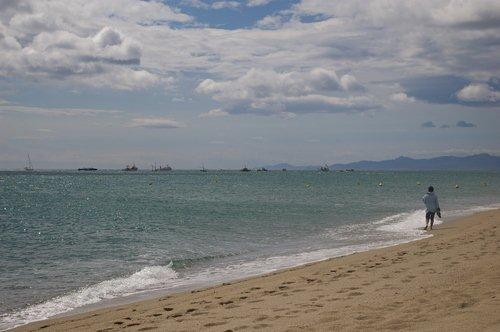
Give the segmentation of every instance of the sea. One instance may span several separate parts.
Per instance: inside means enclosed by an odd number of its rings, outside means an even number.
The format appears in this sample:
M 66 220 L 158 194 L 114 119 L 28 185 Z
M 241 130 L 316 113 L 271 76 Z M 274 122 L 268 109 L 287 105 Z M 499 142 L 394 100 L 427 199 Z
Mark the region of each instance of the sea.
M 68 171 L 0 172 L 0 330 L 51 317 L 207 286 L 330 258 L 421 239 L 432 235 L 422 230 L 425 223 L 422 199 L 428 185 L 433 185 L 439 198 L 444 222 L 479 211 L 500 208 L 500 172 L 431 171 L 423 172 L 361 172 L 276 171 L 262 172 L 215 171 L 174 171 L 167 172 L 136 172 L 106 171 L 86 172 Z

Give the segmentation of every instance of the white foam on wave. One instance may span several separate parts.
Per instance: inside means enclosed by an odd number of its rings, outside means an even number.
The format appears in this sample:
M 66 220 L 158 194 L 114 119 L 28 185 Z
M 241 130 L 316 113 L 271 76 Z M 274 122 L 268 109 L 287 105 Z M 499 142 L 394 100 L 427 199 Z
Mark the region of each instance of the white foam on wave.
M 390 232 L 395 232 L 405 236 L 418 238 L 424 236 L 432 236 L 423 229 L 425 225 L 425 210 L 416 210 L 409 212 L 392 215 L 375 222 L 373 223 L 381 226 L 377 227 L 378 230 Z M 492 205 L 470 207 L 470 208 L 442 211 L 443 219 L 436 218 L 434 224 L 437 225 L 441 224 L 443 221 L 466 216 L 479 212 L 492 210 L 500 208 L 500 204 L 490 204 Z
M 425 210 L 417 210 L 409 212 L 397 214 L 392 216 L 387 217 L 375 223 L 382 225 L 376 228 L 379 230 L 390 232 L 395 232 L 405 236 L 415 237 L 419 237 L 427 235 L 425 230 L 423 230 L 425 223 Z M 434 224 L 439 224 L 443 221 L 436 219 Z
M 177 278 L 177 273 L 169 266 L 152 266 L 146 267 L 136 272 L 129 276 L 107 280 L 91 286 L 83 288 L 75 292 L 52 299 L 42 303 L 30 306 L 24 309 L 11 314 L 0 316 L 0 330 L 11 328 L 31 322 L 44 319 L 67 312 L 76 308 L 100 302 L 100 301 L 133 294 L 154 287 L 160 287 L 164 286 Z
M 181 288 L 206 286 L 251 276 L 255 276 L 301 265 L 364 251 L 391 246 L 420 239 L 431 235 L 422 229 L 425 224 L 425 210 L 415 210 L 408 212 L 396 214 L 371 222 L 372 231 L 395 234 L 394 236 L 378 238 L 367 243 L 348 245 L 336 248 L 315 250 L 289 255 L 275 256 L 223 266 L 215 266 L 181 277 L 171 268 L 171 263 L 167 266 L 154 266 L 146 267 L 127 277 L 118 278 L 105 281 L 70 294 L 55 298 L 43 303 L 31 306 L 12 314 L 5 315 L 0 317 L 0 330 L 6 329 L 55 316 L 86 305 L 97 303 L 103 300 L 126 296 L 149 290 L 173 290 Z M 500 208 L 500 203 L 487 206 L 478 206 L 460 210 L 446 211 L 445 219 L 468 215 L 478 212 Z M 327 237 L 347 239 L 346 233 L 361 235 L 359 231 L 365 229 L 367 225 L 345 225 L 344 229 L 327 232 Z M 435 220 L 438 224 L 443 221 Z

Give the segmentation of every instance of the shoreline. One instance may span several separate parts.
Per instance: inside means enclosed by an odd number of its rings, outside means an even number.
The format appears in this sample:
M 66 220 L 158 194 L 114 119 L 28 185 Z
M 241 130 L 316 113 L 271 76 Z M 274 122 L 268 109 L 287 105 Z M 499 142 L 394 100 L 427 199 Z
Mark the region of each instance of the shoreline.
M 444 223 L 431 232 L 434 236 L 406 243 L 328 259 L 257 276 L 246 278 L 223 284 L 146 300 L 74 314 L 65 315 L 31 323 L 14 328 L 13 331 L 34 331 L 42 328 L 46 331 L 81 330 L 116 330 L 126 328 L 133 330 L 155 329 L 190 330 L 203 328 L 219 331 L 252 328 L 279 330 L 308 328 L 312 329 L 335 328 L 363 328 L 365 322 L 375 324 L 367 313 L 353 317 L 353 307 L 379 300 L 375 293 L 393 293 L 396 298 L 401 297 L 405 286 L 413 285 L 420 279 L 410 268 L 393 270 L 405 261 L 417 270 L 427 270 L 440 279 L 451 272 L 446 270 L 439 272 L 436 257 L 422 266 L 418 259 L 406 254 L 423 246 L 438 246 L 442 250 L 449 248 L 444 244 L 458 236 L 471 235 L 471 229 L 482 227 L 482 232 L 490 231 L 493 235 L 493 245 L 497 245 L 496 225 L 500 226 L 500 210 L 490 210 Z M 463 258 L 466 253 L 456 253 L 459 248 L 454 247 L 456 256 L 442 257 L 440 262 L 453 259 L 450 268 L 454 271 L 456 265 L 470 263 Z M 412 329 L 412 320 L 400 320 L 397 328 Z M 457 308 L 463 311 L 473 304 L 463 300 Z M 420 313 L 422 304 L 418 301 L 410 306 Z M 500 310 L 499 299 L 493 296 L 494 309 Z M 426 317 L 421 317 L 413 322 L 425 325 Z M 394 285 L 384 287 L 384 281 L 394 281 Z M 490 254 L 498 258 L 497 248 Z M 438 298 L 425 300 L 430 302 L 443 300 Z M 474 242 L 466 242 L 464 246 L 473 246 Z M 431 256 L 442 256 L 442 252 L 438 252 Z M 378 289 L 373 289 L 373 284 L 380 284 Z M 406 301 L 398 301 L 403 308 Z M 357 314 L 368 310 L 354 310 Z M 246 319 L 237 316 L 245 313 Z M 387 269 L 393 273 L 381 273 Z M 493 323 L 500 324 L 499 318 Z M 327 286 L 335 286 L 335 291 Z M 405 275 L 403 279 L 394 280 Z M 388 256 L 394 256 L 390 261 Z M 432 266 L 423 269 L 425 265 Z

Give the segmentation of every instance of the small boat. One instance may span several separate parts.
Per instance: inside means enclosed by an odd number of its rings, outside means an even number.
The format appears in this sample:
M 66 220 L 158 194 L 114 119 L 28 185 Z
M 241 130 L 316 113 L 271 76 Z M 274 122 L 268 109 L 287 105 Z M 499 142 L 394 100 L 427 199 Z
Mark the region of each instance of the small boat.
M 78 171 L 95 171 L 99 170 L 97 168 L 89 167 L 84 167 L 82 168 L 78 168 Z
M 29 153 L 28 152 L 27 158 L 28 158 L 26 166 L 24 168 L 25 171 L 32 171 L 34 170 L 33 165 L 31 161 Z
M 288 170 L 286 168 L 282 168 L 283 173 L 284 172 Z
M 268 170 L 264 167 L 257 169 L 257 171 L 262 172 L 267 172 Z
M 206 170 L 203 163 L 202 165 L 202 168 L 199 170 L 202 172 L 207 172 L 207 168 Z
M 125 171 L 137 171 L 138 169 L 135 164 L 131 164 L 133 165 L 126 165 L 126 167 L 122 170 Z
M 246 165 L 239 171 L 244 172 L 250 172 L 250 170 Z
M 328 165 L 326 163 L 325 165 L 320 167 L 320 171 L 323 172 L 329 172 L 330 170 Z
M 152 171 L 172 171 L 172 167 L 167 164 L 164 166 L 160 165 L 157 169 L 156 162 L 153 169 L 153 165 L 152 167 Z

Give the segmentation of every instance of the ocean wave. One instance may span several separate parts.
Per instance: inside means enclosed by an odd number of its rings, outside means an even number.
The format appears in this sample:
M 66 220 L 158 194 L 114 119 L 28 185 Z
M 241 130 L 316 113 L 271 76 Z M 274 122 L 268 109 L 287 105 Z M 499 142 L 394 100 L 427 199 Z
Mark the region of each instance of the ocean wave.
M 2 330 L 44 319 L 67 312 L 76 308 L 100 302 L 102 300 L 125 296 L 137 293 L 155 287 L 161 287 L 166 285 L 177 278 L 177 274 L 170 264 L 166 266 L 152 266 L 146 267 L 136 272 L 129 276 L 107 280 L 91 286 L 83 288 L 75 292 L 57 297 L 42 303 L 36 304 L 11 314 L 6 314 L 0 317 L 0 329 Z
M 383 231 L 399 233 L 406 236 L 413 236 L 417 237 L 426 236 L 431 236 L 423 228 L 425 225 L 425 210 L 421 209 L 403 213 L 395 214 L 374 222 L 375 225 L 381 225 L 376 228 Z M 493 204 L 489 205 L 484 205 L 471 207 L 463 209 L 458 209 L 446 211 L 442 211 L 443 219 L 436 218 L 434 224 L 437 225 L 441 224 L 444 220 L 448 220 L 460 217 L 471 215 L 475 213 L 492 210 L 500 208 L 500 204 Z
M 222 266 L 211 266 L 200 271 L 180 277 L 175 269 L 203 261 L 215 260 L 229 255 L 213 256 L 184 260 L 175 260 L 166 266 L 151 266 L 143 268 L 129 276 L 108 280 L 50 300 L 13 313 L 0 316 L 0 330 L 6 329 L 44 319 L 67 312 L 79 307 L 97 303 L 103 300 L 126 296 L 146 291 L 159 290 L 172 290 L 179 287 L 199 287 L 272 272 L 283 269 L 373 249 L 391 246 L 411 241 L 431 235 L 422 229 L 425 224 L 424 210 L 415 210 L 396 214 L 369 223 L 371 229 L 366 229 L 367 225 L 345 225 L 343 229 L 332 230 L 325 233 L 333 239 L 347 239 L 347 234 L 360 236 L 360 229 L 364 229 L 367 234 L 371 231 L 394 233 L 394 237 L 373 239 L 366 243 L 361 243 L 332 248 L 321 249 L 293 254 L 259 258 L 249 261 L 236 262 Z M 500 208 L 500 203 L 486 206 L 479 206 L 458 210 L 444 211 L 445 220 L 480 212 Z M 443 220 L 435 220 L 439 224 Z

